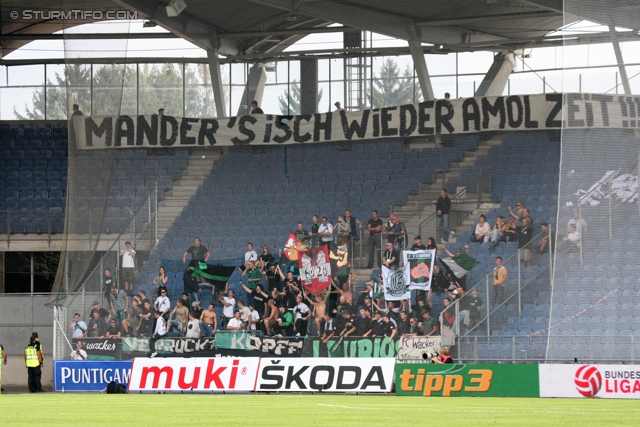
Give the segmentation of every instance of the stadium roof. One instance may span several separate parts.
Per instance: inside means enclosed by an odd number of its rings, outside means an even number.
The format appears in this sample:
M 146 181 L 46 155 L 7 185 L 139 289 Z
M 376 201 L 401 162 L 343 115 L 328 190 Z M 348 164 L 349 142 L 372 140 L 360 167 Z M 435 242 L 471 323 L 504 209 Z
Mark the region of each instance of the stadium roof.
M 367 30 L 405 40 L 417 40 L 434 46 L 424 46 L 425 52 L 444 53 L 455 51 L 501 51 L 566 44 L 567 40 L 554 32 L 570 23 L 585 19 L 608 26 L 612 25 L 637 30 L 618 33 L 621 41 L 639 39 L 637 29 L 640 18 L 640 0 L 613 0 L 605 3 L 599 0 L 583 0 L 572 3 L 580 6 L 580 14 L 564 14 L 562 0 L 360 0 L 185 0 L 188 7 L 177 16 L 169 17 L 166 12 L 167 0 L 6 0 L 2 2 L 2 57 L 28 42 L 23 36 L 38 39 L 67 28 L 95 21 L 92 16 L 52 20 L 50 15 L 40 15 L 31 19 L 23 19 L 25 10 L 63 11 L 76 10 L 105 10 L 138 11 L 138 18 L 153 20 L 160 26 L 206 50 L 217 50 L 220 54 L 240 60 L 267 61 L 309 33 Z M 609 33 L 605 32 L 578 36 L 567 43 L 594 43 L 611 41 Z M 351 54 L 359 54 L 356 48 Z

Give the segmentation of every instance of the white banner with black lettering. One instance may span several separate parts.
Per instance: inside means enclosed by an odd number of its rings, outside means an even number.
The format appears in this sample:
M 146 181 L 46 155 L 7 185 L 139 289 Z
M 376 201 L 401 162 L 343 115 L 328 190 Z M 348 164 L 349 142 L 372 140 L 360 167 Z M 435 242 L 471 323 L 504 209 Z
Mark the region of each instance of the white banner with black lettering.
M 429 359 L 436 356 L 442 346 L 442 341 L 440 337 L 419 337 L 421 336 L 409 337 L 403 336 L 399 338 L 399 341 L 396 359 L 416 359 L 423 360 L 426 353 Z
M 350 112 L 342 110 L 333 112 L 290 116 L 265 114 L 216 119 L 212 118 L 184 118 L 168 116 L 73 116 L 70 135 L 75 136 L 77 149 L 136 148 L 247 145 L 273 145 L 338 141 L 358 141 L 389 137 L 413 137 L 437 134 L 457 134 L 496 130 L 511 131 L 571 128 L 640 128 L 640 97 L 601 94 L 561 93 L 544 94 L 462 98 L 453 100 L 442 99 L 414 104 Z
M 256 384 L 256 391 L 309 392 L 321 391 L 332 392 L 356 392 L 360 393 L 373 392 L 390 392 L 394 374 L 395 358 L 312 358 L 274 359 L 262 358 Z

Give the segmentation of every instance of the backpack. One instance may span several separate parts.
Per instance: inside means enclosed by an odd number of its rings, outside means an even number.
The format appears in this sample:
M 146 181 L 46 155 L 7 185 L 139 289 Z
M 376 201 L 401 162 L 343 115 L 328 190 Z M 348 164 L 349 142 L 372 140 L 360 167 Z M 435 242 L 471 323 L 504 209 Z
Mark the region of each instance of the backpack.
M 111 381 L 108 385 L 106 391 L 107 394 L 122 394 L 129 393 L 127 389 L 124 385 L 118 384 L 114 381 Z

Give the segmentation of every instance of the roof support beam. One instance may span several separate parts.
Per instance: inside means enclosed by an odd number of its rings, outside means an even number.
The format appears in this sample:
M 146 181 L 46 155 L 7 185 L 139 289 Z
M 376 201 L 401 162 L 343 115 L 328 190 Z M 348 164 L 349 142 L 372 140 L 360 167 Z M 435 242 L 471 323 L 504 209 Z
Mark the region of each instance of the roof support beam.
M 610 30 L 611 40 L 615 54 L 624 90 L 626 95 L 631 95 L 631 90 L 627 73 L 622 53 L 614 24 L 609 26 Z
M 229 38 L 217 38 L 218 29 L 200 20 L 196 17 L 189 15 L 188 10 L 175 17 L 169 17 L 166 12 L 166 5 L 156 2 L 150 3 L 143 0 L 112 0 L 117 4 L 122 6 L 130 10 L 136 10 L 145 15 L 148 19 L 152 19 L 160 26 L 177 35 L 206 50 L 214 50 L 224 55 L 236 55 L 241 52 L 241 47 L 240 43 Z
M 429 21 L 417 21 L 415 26 L 422 27 L 455 26 L 487 21 L 497 21 L 507 19 L 513 20 L 514 19 L 526 19 L 533 18 L 552 17 L 561 15 L 561 13 L 550 11 L 539 11 L 541 12 L 521 13 L 514 13 L 486 16 L 482 16 L 447 20 Z
M 405 40 L 413 40 L 414 24 L 412 20 L 392 14 L 380 12 L 362 7 L 357 7 L 339 2 L 314 1 L 312 2 L 304 2 L 299 5 L 298 12 L 302 15 L 319 18 L 368 31 L 372 31 Z M 428 31 L 422 31 L 419 37 L 419 41 L 427 43 L 441 44 L 448 43 L 459 43 L 468 37 L 467 31 L 450 28 L 433 28 Z M 251 0 L 250 1 L 287 11 L 291 10 L 291 0 Z M 498 37 L 482 34 L 473 34 L 474 41 L 499 39 Z
M 221 69 L 218 54 L 218 52 L 213 50 L 207 50 L 209 68 L 216 110 L 216 116 L 219 118 L 226 117 L 225 99 L 224 94 Z
M 428 70 L 422 46 L 419 41 L 410 41 L 408 42 L 411 55 L 413 60 L 414 66 L 425 101 L 434 100 L 435 97 Z
M 72 34 L 67 33 L 63 34 L 0 34 L 0 40 L 6 41 L 15 40 L 68 40 L 121 39 L 173 39 L 180 37 L 178 35 L 170 33 L 102 33 L 80 34 Z

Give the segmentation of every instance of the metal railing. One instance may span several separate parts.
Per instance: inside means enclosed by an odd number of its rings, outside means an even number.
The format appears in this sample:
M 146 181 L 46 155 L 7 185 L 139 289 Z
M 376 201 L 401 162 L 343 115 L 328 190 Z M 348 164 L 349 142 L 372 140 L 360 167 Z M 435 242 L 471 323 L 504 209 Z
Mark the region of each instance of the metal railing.
M 59 216 L 60 225 L 64 220 L 65 211 L 62 209 L 32 210 L 22 209 L 18 210 L 10 209 L 0 210 L 0 220 L 6 223 L 6 232 L 7 246 L 10 250 L 11 245 L 12 235 L 22 233 L 26 235 L 31 234 L 35 234 L 39 235 L 46 234 L 49 249 L 51 246 L 51 236 L 55 234 L 60 234 L 63 232 L 62 227 L 56 231 L 52 225 L 52 216 Z M 21 214 L 31 214 L 31 223 L 28 229 L 20 227 L 18 222 L 18 226 L 12 226 L 12 219 L 20 221 Z M 46 214 L 46 229 L 37 228 L 33 222 L 36 213 L 43 216 Z M 6 220 L 2 217 L 6 215 Z M 5 234 L 0 232 L 0 235 Z
M 456 336 L 453 340 L 468 336 L 470 332 L 478 330 L 483 323 L 486 327 L 487 335 L 491 336 L 491 315 L 498 311 L 500 307 L 505 306 L 515 297 L 517 298 L 518 308 L 518 316 L 521 316 L 522 304 L 521 296 L 523 290 L 544 273 L 548 271 L 550 284 L 553 284 L 553 254 L 551 238 L 549 239 L 548 248 L 549 263 L 527 282 L 523 284 L 521 258 L 523 250 L 531 250 L 539 241 L 546 232 L 541 232 L 531 238 L 530 242 L 508 258 L 502 261 L 501 266 L 510 267 L 515 260 L 517 271 L 517 289 L 509 295 L 503 297 L 503 301 L 493 307 L 491 301 L 493 284 L 490 283 L 493 276 L 493 271 L 472 286 L 467 286 L 468 292 L 475 287 L 478 289 L 484 288 L 486 299 L 483 303 L 486 310 L 486 315 L 478 320 L 477 323 L 464 334 L 460 334 L 461 329 L 460 320 L 460 304 L 463 299 L 469 297 L 467 293 L 455 301 L 440 313 L 440 325 L 441 331 L 445 329 L 443 313 L 453 311 L 455 318 L 455 325 Z M 548 233 L 551 233 L 551 225 Z
M 483 190 L 488 181 L 489 188 L 492 186 L 491 176 L 492 168 L 488 167 L 483 167 L 475 180 L 467 187 L 465 187 L 456 193 L 451 199 L 452 202 L 459 203 L 470 201 L 466 197 L 469 187 L 475 187 L 476 193 L 475 204 L 476 202 L 476 209 L 480 207 L 482 203 L 490 201 L 489 197 L 486 201 L 483 196 L 485 194 Z M 434 212 L 418 225 L 418 234 L 422 236 L 422 230 L 428 226 L 437 216 L 437 212 Z M 440 241 L 440 231 L 436 228 L 436 241 Z M 450 224 L 450 228 L 455 227 L 455 225 Z M 445 186 L 443 177 L 443 187 Z M 490 194 L 489 190 L 486 194 Z

